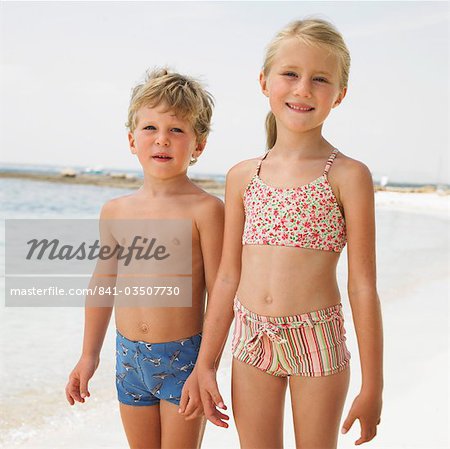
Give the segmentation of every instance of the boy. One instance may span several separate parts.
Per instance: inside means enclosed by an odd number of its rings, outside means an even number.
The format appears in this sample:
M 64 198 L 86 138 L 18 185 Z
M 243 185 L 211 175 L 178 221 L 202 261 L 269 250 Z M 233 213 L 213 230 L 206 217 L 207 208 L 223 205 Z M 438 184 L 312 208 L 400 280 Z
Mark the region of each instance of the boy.
M 137 86 L 133 91 L 128 114 L 129 144 L 132 153 L 137 156 L 144 173 L 144 184 L 137 192 L 106 202 L 101 212 L 100 221 L 125 220 L 190 220 L 192 224 L 192 307 L 116 307 L 117 347 L 116 383 L 123 425 L 131 448 L 199 448 L 205 424 L 194 368 L 199 349 L 205 304 L 205 293 L 211 291 L 220 260 L 223 231 L 223 202 L 193 184 L 187 176 L 187 168 L 195 162 L 204 149 L 209 131 L 213 104 L 211 96 L 193 79 L 163 69 L 152 72 L 143 84 Z M 113 307 L 87 307 L 85 313 L 85 328 L 82 356 L 69 377 L 66 393 L 68 403 L 83 402 L 89 397 L 88 382 L 98 365 L 100 351 Z M 117 245 L 113 234 L 101 226 L 102 244 Z M 182 389 L 189 402 L 182 416 L 178 411 Z M 103 285 L 114 286 L 116 281 L 114 276 L 102 281 Z

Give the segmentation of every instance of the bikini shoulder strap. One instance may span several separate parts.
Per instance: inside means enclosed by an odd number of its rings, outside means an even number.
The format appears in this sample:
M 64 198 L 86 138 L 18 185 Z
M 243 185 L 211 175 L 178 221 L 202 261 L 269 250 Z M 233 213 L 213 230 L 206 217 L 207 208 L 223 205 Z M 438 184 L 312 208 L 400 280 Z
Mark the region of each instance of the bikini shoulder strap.
M 267 156 L 270 150 L 267 150 L 263 157 L 259 160 L 256 171 L 256 175 L 259 176 L 259 174 L 261 167 L 262 162 Z
M 328 173 L 331 166 L 336 156 L 339 151 L 338 149 L 334 148 L 327 161 L 324 171 L 323 175 L 326 177 L 328 176 Z

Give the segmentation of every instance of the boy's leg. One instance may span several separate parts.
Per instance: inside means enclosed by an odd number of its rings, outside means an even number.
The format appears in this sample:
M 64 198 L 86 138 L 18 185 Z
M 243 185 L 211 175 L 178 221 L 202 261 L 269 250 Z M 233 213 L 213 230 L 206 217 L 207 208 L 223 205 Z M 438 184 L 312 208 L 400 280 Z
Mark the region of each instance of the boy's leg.
M 183 416 L 178 413 L 179 406 L 164 400 L 160 401 L 161 431 L 161 449 L 199 449 L 202 441 L 206 423 L 204 416 L 190 420 L 186 420 Z
M 257 368 L 233 358 L 232 365 L 232 397 L 233 413 L 239 436 L 241 449 L 283 449 L 283 424 L 285 397 L 287 378 L 268 374 Z
M 348 388 L 350 375 L 350 369 L 348 368 L 339 373 L 321 377 L 313 377 L 291 376 L 289 381 L 290 387 L 296 444 L 297 449 L 336 449 L 339 430 L 339 425 Z
M 160 413 L 160 407 L 158 404 L 150 406 L 133 406 L 120 403 L 120 411 L 123 424 L 130 448 L 131 449 L 157 449 L 161 448 Z

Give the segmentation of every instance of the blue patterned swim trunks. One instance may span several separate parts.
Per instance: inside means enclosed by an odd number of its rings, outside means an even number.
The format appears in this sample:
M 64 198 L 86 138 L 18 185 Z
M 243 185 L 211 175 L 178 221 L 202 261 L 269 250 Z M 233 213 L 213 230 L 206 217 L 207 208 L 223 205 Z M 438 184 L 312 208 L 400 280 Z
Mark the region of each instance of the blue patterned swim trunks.
M 158 405 L 161 399 L 179 405 L 183 385 L 193 370 L 198 356 L 202 337 L 201 333 L 190 337 L 170 342 L 160 343 L 150 343 L 142 341 L 131 341 L 116 331 L 116 385 L 119 401 L 127 405 L 142 406 Z

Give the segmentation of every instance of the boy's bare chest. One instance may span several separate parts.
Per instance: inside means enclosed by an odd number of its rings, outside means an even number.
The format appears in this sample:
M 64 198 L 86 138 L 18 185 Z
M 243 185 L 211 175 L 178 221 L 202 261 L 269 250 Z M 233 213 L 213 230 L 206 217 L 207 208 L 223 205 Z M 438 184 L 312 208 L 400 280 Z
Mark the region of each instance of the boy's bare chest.
M 195 209 L 192 205 L 182 201 L 152 201 L 152 203 L 141 201 L 133 201 L 123 207 L 115 217 L 117 225 L 113 227 L 118 231 L 113 233 L 114 237 L 123 244 L 134 239 L 138 236 L 150 236 L 156 241 L 169 241 L 176 245 L 181 245 L 181 242 L 189 240 L 194 252 L 199 244 L 199 237 Z

